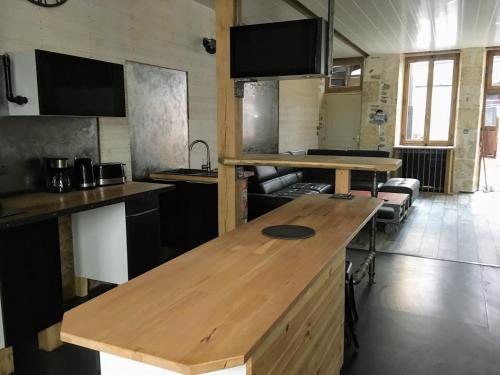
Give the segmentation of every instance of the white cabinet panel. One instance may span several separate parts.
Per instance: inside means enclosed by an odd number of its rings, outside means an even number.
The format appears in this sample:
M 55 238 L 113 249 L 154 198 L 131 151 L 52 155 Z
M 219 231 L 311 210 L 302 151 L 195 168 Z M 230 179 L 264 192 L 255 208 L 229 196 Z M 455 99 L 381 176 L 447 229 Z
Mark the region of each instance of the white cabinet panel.
M 181 373 L 176 372 L 160 368 L 150 365 L 113 355 L 101 352 L 100 354 L 101 372 L 102 375 L 175 375 L 181 375 Z M 246 365 L 236 367 L 205 373 L 207 375 L 246 375 Z
M 125 203 L 116 204 L 78 213 L 72 215 L 73 242 L 75 262 L 75 274 L 80 277 L 112 283 L 121 284 L 128 281 L 127 245 Z

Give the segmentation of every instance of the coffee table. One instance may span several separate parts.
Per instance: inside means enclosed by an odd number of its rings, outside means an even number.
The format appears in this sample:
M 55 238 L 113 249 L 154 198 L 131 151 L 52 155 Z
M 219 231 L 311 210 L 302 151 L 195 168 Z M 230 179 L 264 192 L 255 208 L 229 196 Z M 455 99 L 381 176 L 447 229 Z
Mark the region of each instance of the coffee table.
M 383 192 L 379 192 L 377 197 L 384 200 L 384 206 L 392 208 L 394 211 L 394 215 L 393 219 L 377 218 L 377 222 L 381 222 L 386 224 L 386 232 L 391 232 L 398 227 L 400 223 L 404 220 L 408 212 L 410 204 L 410 195 L 408 194 L 401 193 Z M 351 194 L 357 196 L 364 196 L 368 197 L 372 195 L 370 191 L 351 190 Z

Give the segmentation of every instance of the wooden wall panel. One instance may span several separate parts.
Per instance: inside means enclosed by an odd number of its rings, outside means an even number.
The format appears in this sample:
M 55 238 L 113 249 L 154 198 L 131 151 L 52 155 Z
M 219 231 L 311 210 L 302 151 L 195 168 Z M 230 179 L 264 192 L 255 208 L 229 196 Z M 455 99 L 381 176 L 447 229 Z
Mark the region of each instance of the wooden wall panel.
M 298 374 L 339 374 L 343 359 L 344 283 L 345 251 L 339 253 L 293 305 L 280 321 L 258 346 L 256 351 L 250 357 L 247 375 L 284 374 L 289 375 Z

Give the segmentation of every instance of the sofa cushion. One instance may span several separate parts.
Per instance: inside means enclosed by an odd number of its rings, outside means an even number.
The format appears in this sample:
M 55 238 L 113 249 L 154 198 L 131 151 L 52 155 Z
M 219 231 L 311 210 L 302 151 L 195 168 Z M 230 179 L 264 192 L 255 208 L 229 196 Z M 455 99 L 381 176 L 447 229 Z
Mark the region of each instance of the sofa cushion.
M 372 157 L 376 157 L 387 158 L 391 155 L 389 151 L 377 150 L 347 150 L 346 153 L 347 156 L 351 156 Z
M 330 193 L 332 190 L 332 185 L 324 183 L 304 182 L 300 182 L 294 184 L 290 186 L 290 188 L 295 189 L 306 190 L 310 190 L 315 191 L 319 193 Z
M 295 199 L 296 198 L 306 195 L 318 194 L 318 192 L 317 191 L 301 189 L 285 188 L 284 188 L 272 194 L 272 196 L 279 197 L 287 197 Z
M 410 202 L 412 203 L 418 198 L 419 194 L 420 185 L 420 181 L 416 179 L 406 178 L 390 178 L 379 191 L 383 192 L 404 193 L 410 195 Z
M 251 187 L 251 192 L 254 192 L 262 194 L 271 194 L 275 192 L 284 188 L 286 186 L 283 184 L 283 180 L 279 177 L 277 177 L 272 179 L 255 184 L 254 183 Z
M 341 156 L 345 156 L 347 155 L 347 151 L 345 150 L 325 149 L 309 149 L 307 152 L 308 155 L 326 155 Z
M 351 179 L 351 190 L 371 191 L 372 187 L 372 183 L 373 184 L 371 180 L 355 179 Z M 382 182 L 378 182 L 377 186 L 379 190 L 383 187 L 384 183 Z
M 252 179 L 253 181 L 257 181 L 259 182 L 268 180 L 274 178 L 278 176 L 278 172 L 274 166 L 254 166 L 253 170 L 255 174 Z

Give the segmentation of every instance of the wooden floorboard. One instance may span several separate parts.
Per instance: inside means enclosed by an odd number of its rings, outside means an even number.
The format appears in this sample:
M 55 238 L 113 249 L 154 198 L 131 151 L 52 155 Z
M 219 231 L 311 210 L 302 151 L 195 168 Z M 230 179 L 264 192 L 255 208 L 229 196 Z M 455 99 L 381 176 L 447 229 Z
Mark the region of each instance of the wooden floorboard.
M 474 194 L 458 194 L 452 195 L 423 193 L 419 199 L 410 209 L 410 214 L 396 233 L 389 234 L 379 231 L 377 237 L 377 247 L 379 251 L 463 262 L 500 266 L 500 192 L 485 193 L 479 192 Z M 351 247 L 368 248 L 368 232 L 363 232 L 352 242 Z

